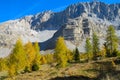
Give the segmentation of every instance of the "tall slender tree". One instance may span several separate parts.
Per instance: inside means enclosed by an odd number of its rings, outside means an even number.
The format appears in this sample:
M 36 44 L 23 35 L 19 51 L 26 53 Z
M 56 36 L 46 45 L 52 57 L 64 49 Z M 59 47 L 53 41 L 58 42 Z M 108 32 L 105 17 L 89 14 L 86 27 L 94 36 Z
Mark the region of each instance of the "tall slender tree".
M 40 65 L 41 62 L 40 61 L 41 58 L 40 49 L 38 42 L 35 42 L 33 46 L 35 50 L 35 56 L 34 63 L 38 65 Z
M 97 33 L 93 33 L 93 38 L 92 42 L 93 46 L 93 59 L 96 60 L 97 58 L 97 56 L 100 50 L 99 47 L 99 39 L 97 35 L 95 34 Z
M 39 70 L 41 62 L 41 61 L 40 48 L 38 42 L 35 42 L 33 45 L 35 52 L 35 57 L 32 64 L 32 70 L 35 71 Z
M 29 43 L 25 44 L 24 49 L 25 47 L 25 51 L 27 58 L 26 62 L 27 60 L 27 65 L 29 68 L 29 70 L 31 70 L 31 66 L 32 66 L 35 59 L 36 54 L 35 51 L 35 50 L 32 43 L 31 42 L 27 42 Z
M 88 61 L 90 59 L 90 55 L 92 55 L 92 45 L 89 38 L 86 39 L 85 49 L 88 56 Z
M 113 26 L 111 25 L 110 25 L 107 30 L 106 45 L 105 43 L 107 54 L 108 58 L 110 56 L 116 56 L 118 54 L 114 51 L 117 51 L 118 47 L 118 38 L 115 32 L 115 30 Z
M 64 39 L 63 37 L 59 37 L 56 43 L 55 51 L 54 55 L 57 62 L 60 67 L 65 67 L 67 63 L 67 50 L 68 50 L 65 44 Z

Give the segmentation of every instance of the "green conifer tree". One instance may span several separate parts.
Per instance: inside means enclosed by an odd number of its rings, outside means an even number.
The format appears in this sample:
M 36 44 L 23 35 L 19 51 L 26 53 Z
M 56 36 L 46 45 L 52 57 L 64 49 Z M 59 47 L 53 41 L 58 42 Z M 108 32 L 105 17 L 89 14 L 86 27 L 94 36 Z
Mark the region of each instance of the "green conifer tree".
M 80 56 L 78 48 L 75 49 L 74 58 L 75 62 L 79 62 L 80 60 Z

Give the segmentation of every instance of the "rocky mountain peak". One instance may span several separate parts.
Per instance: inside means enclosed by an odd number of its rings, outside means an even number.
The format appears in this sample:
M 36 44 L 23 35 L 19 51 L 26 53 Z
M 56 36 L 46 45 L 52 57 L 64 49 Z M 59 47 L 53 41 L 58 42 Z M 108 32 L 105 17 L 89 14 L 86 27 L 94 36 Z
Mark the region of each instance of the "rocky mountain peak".
M 119 12 L 120 4 L 106 4 L 102 2 L 83 2 L 85 3 L 80 3 L 74 4 L 70 6 L 66 9 L 66 13 L 67 11 L 70 16 L 70 14 L 73 15 L 69 17 L 74 18 L 80 16 L 81 16 L 81 14 L 85 13 L 89 16 L 92 17 L 94 13 L 98 18 L 110 20 L 114 20 L 118 15 L 119 17 Z
M 72 42 L 73 45 L 77 44 L 73 41 L 75 40 L 79 41 L 80 45 L 85 43 L 84 42 L 84 41 L 87 36 L 91 37 L 92 33 L 93 32 L 97 32 L 97 34 L 101 37 L 105 37 L 105 33 L 108 26 L 113 24 L 118 31 L 120 28 L 120 4 L 108 4 L 101 2 L 83 2 L 85 3 L 81 3 L 73 4 L 69 6 L 64 10 L 60 12 L 57 12 L 55 13 L 51 11 L 47 11 L 34 15 L 26 16 L 22 18 L 15 20 L 8 21 L 0 24 L 0 33 L 1 31 L 0 38 L 0 45 L 4 45 L 5 44 L 10 45 L 12 44 L 13 46 L 13 40 L 14 42 L 16 41 L 18 37 L 22 37 L 25 41 L 29 40 L 33 42 L 35 41 L 39 41 L 39 39 L 44 38 L 44 40 L 48 40 L 41 43 L 41 49 L 45 50 L 48 49 L 52 49 L 54 48 L 56 39 L 60 36 L 62 36 L 67 40 L 65 41 L 70 41 L 69 44 Z M 44 35 L 47 34 L 47 37 Z M 7 38 L 10 37 L 9 39 Z M 52 46 L 53 44 L 53 48 Z M 43 37 L 40 37 L 41 36 Z M 51 37 L 48 37 L 49 36 Z M 74 43 L 76 44 L 73 44 Z

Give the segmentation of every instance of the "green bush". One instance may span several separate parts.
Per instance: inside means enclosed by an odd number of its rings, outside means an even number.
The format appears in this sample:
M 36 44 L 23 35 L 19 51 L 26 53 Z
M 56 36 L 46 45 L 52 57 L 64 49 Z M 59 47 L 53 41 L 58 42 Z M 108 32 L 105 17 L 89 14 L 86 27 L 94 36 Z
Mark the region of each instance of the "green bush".
M 29 67 L 27 65 L 24 70 L 24 73 L 29 72 L 30 72 Z
M 37 64 L 33 64 L 32 67 L 32 71 L 36 71 L 39 70 L 39 66 Z

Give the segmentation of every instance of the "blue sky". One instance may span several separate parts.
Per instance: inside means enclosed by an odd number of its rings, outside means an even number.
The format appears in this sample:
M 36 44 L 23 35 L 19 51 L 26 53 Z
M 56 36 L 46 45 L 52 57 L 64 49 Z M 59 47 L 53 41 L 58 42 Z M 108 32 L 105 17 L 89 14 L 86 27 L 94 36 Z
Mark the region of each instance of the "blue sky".
M 55 12 L 61 11 L 61 10 L 65 9 L 68 5 L 79 2 L 85 2 L 94 1 L 92 0 L 1 0 L 0 3 L 0 22 L 3 22 L 8 20 L 15 19 L 28 15 L 35 14 L 39 12 L 50 10 L 54 11 Z M 120 0 L 98 0 L 100 1 L 111 4 L 112 3 L 120 3 Z

